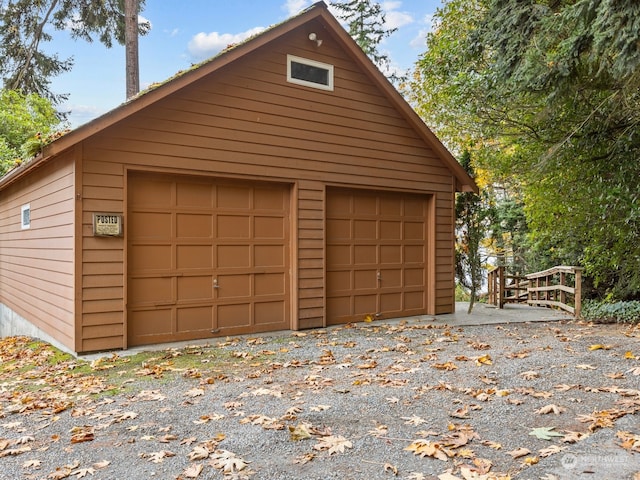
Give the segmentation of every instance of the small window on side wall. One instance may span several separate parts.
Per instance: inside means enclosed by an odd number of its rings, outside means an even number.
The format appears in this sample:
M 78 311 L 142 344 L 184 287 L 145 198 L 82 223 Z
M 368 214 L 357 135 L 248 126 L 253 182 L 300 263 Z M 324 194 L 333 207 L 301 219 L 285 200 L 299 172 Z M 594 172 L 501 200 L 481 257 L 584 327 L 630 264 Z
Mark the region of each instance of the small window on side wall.
M 287 55 L 287 82 L 325 90 L 333 91 L 334 87 L 333 77 L 334 69 L 333 65 L 323 63 L 291 55 Z
M 26 204 L 21 207 L 21 229 L 29 229 L 30 227 L 31 218 L 30 211 L 30 204 Z

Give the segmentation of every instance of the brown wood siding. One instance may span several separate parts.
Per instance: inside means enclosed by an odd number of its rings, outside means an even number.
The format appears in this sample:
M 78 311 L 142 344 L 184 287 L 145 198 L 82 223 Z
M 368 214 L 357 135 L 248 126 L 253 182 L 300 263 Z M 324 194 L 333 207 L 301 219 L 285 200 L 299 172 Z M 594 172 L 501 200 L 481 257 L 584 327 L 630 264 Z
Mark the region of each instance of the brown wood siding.
M 331 38 L 327 38 L 320 49 L 314 49 L 307 38 L 311 25 L 284 37 L 160 101 L 88 139 L 84 144 L 83 259 L 83 304 L 89 311 L 82 320 L 88 327 L 104 318 L 109 322 L 123 323 L 123 272 L 95 275 L 103 268 L 113 271 L 112 262 L 122 263 L 123 242 L 118 239 L 94 239 L 90 233 L 91 213 L 98 211 L 124 212 L 125 167 L 130 169 L 285 182 L 299 182 L 298 195 L 294 200 L 297 210 L 297 257 L 298 315 L 301 328 L 320 326 L 324 321 L 323 249 L 324 185 L 361 187 L 437 195 L 435 249 L 439 253 L 435 265 L 437 299 L 432 313 L 450 311 L 453 303 L 446 292 L 452 291 L 451 270 L 453 193 L 451 172 L 372 82 Z M 335 65 L 335 90 L 331 92 L 286 83 L 286 54 L 291 54 Z M 99 344 L 101 348 L 120 348 L 123 344 L 123 332 L 110 329 L 107 337 L 95 337 L 82 345 L 87 350 Z M 87 328 L 85 334 L 105 335 L 103 331 Z
M 0 204 L 0 236 L 3 245 L 0 251 L 0 301 L 28 321 L 70 349 L 74 349 L 74 217 L 75 213 L 74 160 L 72 151 L 59 157 L 3 191 Z M 31 211 L 31 225 L 29 229 L 21 229 L 21 206 L 29 203 Z
M 124 255 L 124 240 L 120 238 L 102 238 L 93 236 L 93 212 L 113 212 L 122 213 L 124 208 L 123 165 L 85 161 L 83 165 L 82 179 L 83 185 L 82 240 L 82 296 L 81 347 L 79 351 L 90 351 L 123 348 L 126 344 L 124 325 L 125 312 L 124 291 L 125 262 Z
M 298 265 L 309 264 L 314 261 L 321 265 L 323 261 L 325 240 L 324 235 L 324 206 L 325 202 L 324 185 L 320 182 L 303 181 L 298 184 Z M 311 328 L 324 326 L 325 317 L 324 300 L 324 269 L 320 267 L 299 268 L 298 277 L 298 290 L 299 306 L 298 310 L 299 328 Z

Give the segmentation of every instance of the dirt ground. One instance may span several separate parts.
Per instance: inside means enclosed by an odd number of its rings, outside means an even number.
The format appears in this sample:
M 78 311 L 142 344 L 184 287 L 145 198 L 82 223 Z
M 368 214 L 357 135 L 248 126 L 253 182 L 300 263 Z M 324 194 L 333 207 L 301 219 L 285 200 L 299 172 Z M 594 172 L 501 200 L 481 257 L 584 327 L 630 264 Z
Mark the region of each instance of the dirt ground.
M 24 338 L 8 338 L 0 341 L 0 478 L 15 479 L 245 478 L 256 479 L 522 479 L 640 479 L 640 329 L 628 326 L 585 324 L 544 311 L 508 309 L 470 318 L 458 313 L 447 318 L 424 317 L 397 322 L 358 323 L 329 329 L 221 339 L 148 351 L 121 352 L 75 359 L 44 344 Z

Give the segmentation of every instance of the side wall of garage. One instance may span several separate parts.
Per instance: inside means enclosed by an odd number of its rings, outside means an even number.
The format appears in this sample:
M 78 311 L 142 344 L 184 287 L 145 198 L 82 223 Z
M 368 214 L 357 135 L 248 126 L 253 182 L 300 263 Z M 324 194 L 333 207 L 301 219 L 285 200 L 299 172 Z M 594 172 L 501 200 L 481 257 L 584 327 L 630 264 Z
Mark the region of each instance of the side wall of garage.
M 319 49 L 307 39 L 310 31 L 322 31 L 322 25 L 310 22 L 123 120 L 83 141 L 83 286 L 82 351 L 126 346 L 125 316 L 127 263 L 125 238 L 93 238 L 90 221 L 95 211 L 127 213 L 127 171 L 190 175 L 251 182 L 273 182 L 291 185 L 292 246 L 294 326 L 301 328 L 322 326 L 326 323 L 325 260 L 325 220 L 327 187 L 361 188 L 432 196 L 434 225 L 430 240 L 435 257 L 430 265 L 434 296 L 430 313 L 444 313 L 453 310 L 453 220 L 454 180 L 449 169 L 348 54 L 328 36 Z M 333 92 L 287 82 L 287 54 L 333 65 L 335 78 Z
M 74 152 L 70 151 L 3 190 L 0 199 L 0 302 L 2 306 L 1 335 L 27 334 L 46 339 L 68 350 L 74 350 L 75 332 L 74 322 L 75 306 L 74 263 L 75 244 L 75 183 Z

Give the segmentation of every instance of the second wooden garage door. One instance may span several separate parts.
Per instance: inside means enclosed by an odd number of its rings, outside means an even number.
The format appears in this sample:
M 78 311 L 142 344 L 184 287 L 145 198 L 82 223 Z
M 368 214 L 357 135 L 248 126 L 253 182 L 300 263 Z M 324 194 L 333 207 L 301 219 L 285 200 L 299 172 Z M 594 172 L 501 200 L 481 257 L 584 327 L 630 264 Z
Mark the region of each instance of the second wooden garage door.
M 288 187 L 279 185 L 235 183 L 216 180 L 135 174 L 129 177 L 127 235 L 128 243 L 128 340 L 130 345 L 136 345 L 210 337 L 217 335 L 251 333 L 290 328 L 289 299 L 289 202 Z
M 365 316 L 370 314 L 379 318 L 400 317 L 427 313 L 427 197 L 417 195 L 335 189 L 327 190 L 327 205 L 326 220 L 327 230 L 326 253 L 327 323 L 334 324 L 363 320 Z

